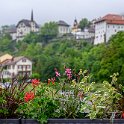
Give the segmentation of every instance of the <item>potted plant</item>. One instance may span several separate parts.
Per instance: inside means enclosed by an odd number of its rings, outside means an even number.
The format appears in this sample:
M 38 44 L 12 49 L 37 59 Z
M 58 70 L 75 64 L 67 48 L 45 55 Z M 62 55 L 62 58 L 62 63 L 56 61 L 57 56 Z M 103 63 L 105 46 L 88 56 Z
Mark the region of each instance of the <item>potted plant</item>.
M 32 84 L 33 88 L 28 91 L 25 91 L 28 89 L 26 89 L 29 84 L 30 83 L 27 83 L 28 78 L 26 74 L 24 77 L 20 79 L 18 76 L 12 79 L 10 83 L 8 84 L 10 85 L 4 85 L 7 84 L 3 82 L 2 85 L 5 87 L 1 87 L 0 90 L 0 122 L 1 124 L 5 123 L 9 124 L 10 123 L 21 123 L 22 120 L 21 119 L 22 115 L 16 110 L 22 105 L 26 103 L 24 102 L 28 102 L 32 100 L 33 98 L 34 100 L 35 92 L 35 87 L 40 83 L 39 80 L 35 79 L 32 79 Z

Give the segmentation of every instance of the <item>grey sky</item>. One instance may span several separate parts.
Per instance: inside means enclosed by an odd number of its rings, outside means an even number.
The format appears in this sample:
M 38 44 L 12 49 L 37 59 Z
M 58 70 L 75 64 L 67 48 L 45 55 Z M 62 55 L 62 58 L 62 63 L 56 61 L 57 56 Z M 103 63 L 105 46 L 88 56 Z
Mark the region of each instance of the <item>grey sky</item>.
M 45 22 L 52 21 L 64 20 L 71 25 L 73 24 L 73 21 L 75 18 L 76 17 L 78 21 L 82 18 L 86 17 L 87 18 L 90 20 L 94 19 L 109 13 L 122 14 L 124 13 L 124 0 L 0 0 L 0 26 L 2 25 L 9 24 L 7 25 L 13 24 L 17 24 L 18 21 L 22 19 L 30 19 L 31 9 L 35 10 L 34 11 L 34 17 L 35 21 L 39 24 L 44 24 Z

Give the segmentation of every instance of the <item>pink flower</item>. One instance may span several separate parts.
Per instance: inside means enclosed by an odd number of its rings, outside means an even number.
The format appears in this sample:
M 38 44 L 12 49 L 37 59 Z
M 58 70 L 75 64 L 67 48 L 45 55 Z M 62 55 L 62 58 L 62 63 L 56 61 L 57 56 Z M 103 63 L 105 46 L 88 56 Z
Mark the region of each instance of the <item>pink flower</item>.
M 60 74 L 56 68 L 54 68 L 56 76 L 56 77 L 60 77 Z
M 56 77 L 60 77 L 60 73 L 57 71 L 55 71 Z
M 69 80 L 70 78 L 71 80 L 72 76 L 71 69 L 70 68 L 66 68 L 65 72 Z

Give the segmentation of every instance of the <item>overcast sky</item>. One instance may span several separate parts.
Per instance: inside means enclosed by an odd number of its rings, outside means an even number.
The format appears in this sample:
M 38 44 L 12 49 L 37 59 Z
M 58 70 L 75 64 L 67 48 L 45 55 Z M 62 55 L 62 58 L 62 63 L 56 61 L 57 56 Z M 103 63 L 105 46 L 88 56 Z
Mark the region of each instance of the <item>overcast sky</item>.
M 95 18 L 101 17 L 109 13 L 122 14 L 124 14 L 124 0 L 0 0 L 0 26 L 3 25 L 18 24 L 16 23 L 22 19 L 30 19 L 31 12 L 32 8 L 34 12 L 34 20 L 39 24 L 44 24 L 45 22 L 52 21 L 64 20 L 65 21 L 69 24 L 72 25 L 75 18 L 76 17 L 79 22 L 80 20 L 80 19 L 85 17 L 91 20 Z

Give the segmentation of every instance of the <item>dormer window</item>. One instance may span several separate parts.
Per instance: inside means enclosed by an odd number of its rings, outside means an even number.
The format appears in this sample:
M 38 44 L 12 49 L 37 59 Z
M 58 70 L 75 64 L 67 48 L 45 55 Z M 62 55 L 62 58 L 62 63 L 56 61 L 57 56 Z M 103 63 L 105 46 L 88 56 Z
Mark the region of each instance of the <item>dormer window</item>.
M 22 62 L 26 62 L 26 58 L 24 58 L 23 57 Z

